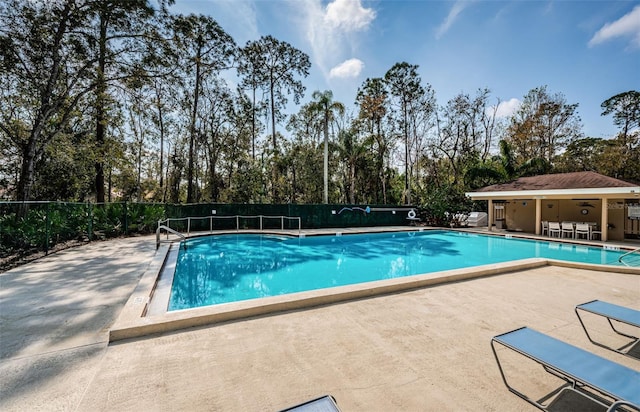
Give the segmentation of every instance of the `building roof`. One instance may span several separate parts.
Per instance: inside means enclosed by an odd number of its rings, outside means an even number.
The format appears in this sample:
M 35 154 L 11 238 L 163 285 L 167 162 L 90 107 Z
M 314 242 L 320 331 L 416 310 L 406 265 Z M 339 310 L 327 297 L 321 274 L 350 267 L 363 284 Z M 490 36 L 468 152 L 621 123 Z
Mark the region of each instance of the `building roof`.
M 525 190 L 545 190 L 568 189 L 602 188 L 625 187 L 637 187 L 637 185 L 593 172 L 588 171 L 586 172 L 579 172 L 543 175 L 520 178 L 511 182 L 488 186 L 477 190 L 474 192 L 495 192 Z
M 572 172 L 574 173 L 551 174 L 519 178 L 511 182 L 485 187 L 465 194 L 475 200 L 533 198 L 572 198 L 576 197 L 615 198 L 640 197 L 640 185 L 605 176 L 594 172 Z

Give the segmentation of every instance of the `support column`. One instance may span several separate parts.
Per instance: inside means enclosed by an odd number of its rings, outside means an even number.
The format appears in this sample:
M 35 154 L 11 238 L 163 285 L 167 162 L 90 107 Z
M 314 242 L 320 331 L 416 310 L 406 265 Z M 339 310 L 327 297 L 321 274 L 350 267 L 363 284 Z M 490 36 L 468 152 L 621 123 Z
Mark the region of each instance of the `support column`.
M 601 237 L 602 241 L 607 241 L 608 239 L 608 199 L 606 198 L 602 198 L 601 217 Z
M 537 235 L 541 235 L 541 199 L 536 197 L 535 202 L 535 209 L 536 207 L 535 214 L 535 226 L 535 234 Z
M 490 198 L 488 201 L 488 231 L 491 231 L 493 222 L 494 212 L 493 202 Z

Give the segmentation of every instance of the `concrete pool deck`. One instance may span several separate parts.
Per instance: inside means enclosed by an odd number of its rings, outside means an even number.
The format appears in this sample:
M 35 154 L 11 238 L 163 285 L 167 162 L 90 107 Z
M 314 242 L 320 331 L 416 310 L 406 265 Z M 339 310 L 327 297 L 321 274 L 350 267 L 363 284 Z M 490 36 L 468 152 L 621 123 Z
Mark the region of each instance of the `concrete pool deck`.
M 120 341 L 109 344 L 109 332 L 156 253 L 153 236 L 100 242 L 63 251 L 0 275 L 0 410 L 149 411 L 275 411 L 330 392 L 343 411 L 438 410 L 532 411 L 537 410 L 508 391 L 502 382 L 489 343 L 493 335 L 526 325 L 634 369 L 640 369 L 640 361 L 600 348 L 588 342 L 573 311 L 574 305 L 598 298 L 640 310 L 640 270 L 628 273 L 546 266 L 338 303 Z M 523 377 L 524 390 L 543 394 L 548 382 L 536 372 L 540 369 L 519 361 L 515 366 Z M 596 332 L 605 339 L 608 325 L 595 325 Z

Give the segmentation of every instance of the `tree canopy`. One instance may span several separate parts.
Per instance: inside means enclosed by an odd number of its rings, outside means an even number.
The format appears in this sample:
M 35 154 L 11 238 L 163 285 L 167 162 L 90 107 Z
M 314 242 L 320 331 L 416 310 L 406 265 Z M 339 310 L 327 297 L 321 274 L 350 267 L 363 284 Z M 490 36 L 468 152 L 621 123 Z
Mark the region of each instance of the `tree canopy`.
M 420 74 L 419 66 L 400 61 L 381 74 L 363 81 L 353 98 L 353 110 L 344 102 L 336 101 L 332 90 L 306 91 L 303 81 L 312 68 L 308 54 L 286 42 L 267 35 L 240 46 L 211 16 L 171 14 L 171 1 L 151 1 L 69 0 L 50 2 L 7 0 L 0 3 L 0 197 L 11 200 L 58 200 L 107 202 L 117 200 L 187 202 L 416 204 L 440 211 L 443 199 L 465 208 L 464 191 L 530 174 L 591 170 L 622 179 L 640 182 L 640 92 L 631 89 L 602 101 L 602 116 L 609 116 L 620 132 L 608 138 L 584 136 L 577 103 L 543 85 L 531 88 L 514 114 L 498 117 L 499 99 L 486 87 L 472 93 L 462 92 L 445 102 L 437 102 L 435 89 Z

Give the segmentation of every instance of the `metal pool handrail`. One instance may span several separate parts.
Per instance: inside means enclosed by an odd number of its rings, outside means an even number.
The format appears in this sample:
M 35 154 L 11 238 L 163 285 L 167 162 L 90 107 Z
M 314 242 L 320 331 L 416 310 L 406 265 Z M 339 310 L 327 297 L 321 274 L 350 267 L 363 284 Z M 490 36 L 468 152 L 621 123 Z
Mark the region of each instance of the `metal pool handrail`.
M 191 220 L 198 220 L 209 219 L 209 231 L 213 233 L 213 219 L 236 219 L 236 231 L 240 231 L 240 219 L 259 219 L 259 230 L 262 231 L 263 227 L 264 219 L 280 219 L 281 223 L 281 230 L 284 230 L 284 223 L 285 219 L 290 220 L 298 220 L 298 232 L 301 232 L 301 217 L 280 216 L 260 215 L 235 215 L 233 216 L 203 216 L 195 217 L 173 218 L 169 218 L 158 221 L 158 229 L 162 226 L 169 228 L 172 221 L 187 221 L 187 236 L 190 236 L 191 224 Z
M 163 229 L 167 231 L 167 239 L 169 233 L 176 235 L 182 239 L 182 240 L 186 240 L 186 236 L 179 232 L 167 226 L 163 225 L 162 226 L 159 221 L 158 229 L 157 227 L 156 234 L 156 248 L 157 250 L 161 242 L 160 238 L 161 230 Z
M 626 266 L 630 266 L 623 260 L 624 258 L 635 253 L 640 252 L 640 248 L 637 248 L 637 249 L 630 251 L 624 254 L 619 257 L 618 261 Z

